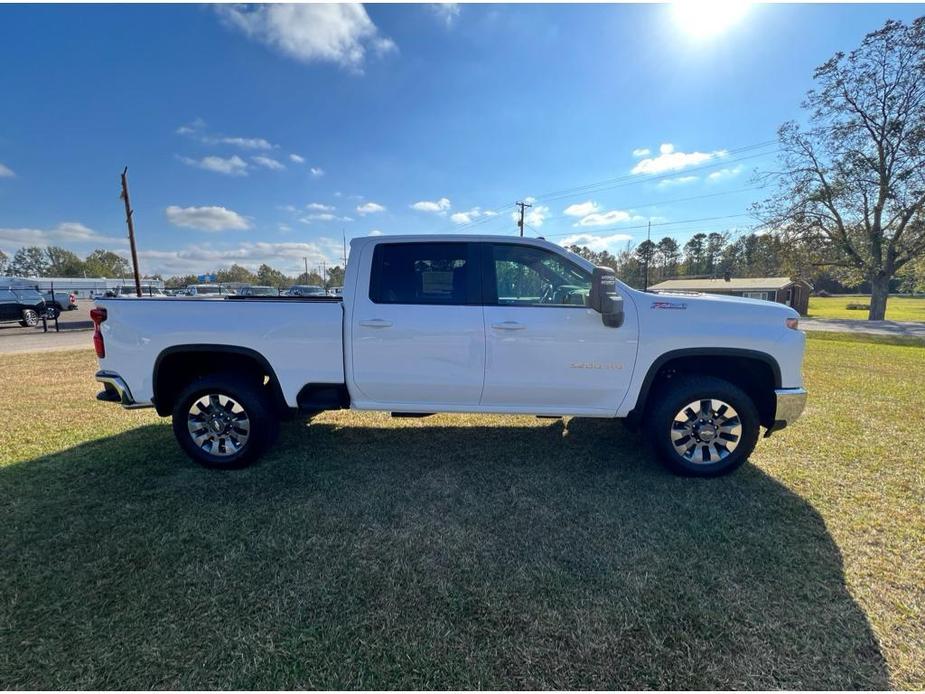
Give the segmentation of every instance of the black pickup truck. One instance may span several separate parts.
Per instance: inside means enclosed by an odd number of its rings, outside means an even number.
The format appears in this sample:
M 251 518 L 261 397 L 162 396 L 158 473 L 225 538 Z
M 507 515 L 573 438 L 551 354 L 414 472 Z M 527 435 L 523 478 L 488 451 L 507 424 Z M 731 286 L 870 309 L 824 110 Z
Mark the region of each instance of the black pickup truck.
M 24 327 L 35 327 L 39 322 L 42 315 L 48 315 L 49 308 L 42 294 L 34 289 L 6 285 L 0 285 L 0 323 L 17 322 Z M 55 315 L 49 315 L 52 319 Z

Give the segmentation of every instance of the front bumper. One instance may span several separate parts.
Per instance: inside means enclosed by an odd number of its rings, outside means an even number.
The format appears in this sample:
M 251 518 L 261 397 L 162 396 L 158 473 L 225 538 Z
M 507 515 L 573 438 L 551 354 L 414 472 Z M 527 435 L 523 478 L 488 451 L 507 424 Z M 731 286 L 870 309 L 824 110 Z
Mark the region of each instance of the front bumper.
M 98 400 L 109 402 L 119 402 L 124 408 L 131 409 L 150 407 L 151 403 L 136 403 L 133 398 L 129 387 L 119 374 L 111 371 L 102 370 L 97 372 L 95 376 L 96 380 L 104 385 L 104 390 L 97 394 Z
M 803 412 L 808 394 L 804 388 L 775 389 L 775 412 L 773 425 L 766 430 L 765 436 L 784 428 L 798 419 Z

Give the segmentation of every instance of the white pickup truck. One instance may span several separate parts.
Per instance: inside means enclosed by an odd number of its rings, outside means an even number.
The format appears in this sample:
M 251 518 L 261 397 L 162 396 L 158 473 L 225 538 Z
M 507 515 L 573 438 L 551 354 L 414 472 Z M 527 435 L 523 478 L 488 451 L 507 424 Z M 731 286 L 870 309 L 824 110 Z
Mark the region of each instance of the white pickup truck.
M 101 299 L 93 312 L 94 342 L 102 369 L 95 376 L 105 387 L 98 397 L 130 408 L 153 406 L 161 416 L 171 415 L 178 444 L 198 463 L 217 468 L 241 467 L 255 460 L 273 441 L 281 418 L 295 414 L 309 415 L 328 409 L 383 410 L 402 417 L 447 412 L 622 418 L 645 431 L 660 459 L 677 473 L 704 476 L 726 473 L 743 463 L 753 450 L 763 425 L 768 435 L 798 419 L 807 398 L 800 379 L 805 336 L 797 329 L 798 313 L 786 306 L 765 301 L 704 295 L 659 295 L 637 291 L 616 280 L 613 273 L 542 239 L 433 235 L 368 237 L 353 240 L 342 297 L 229 297 L 211 300 L 175 298 Z

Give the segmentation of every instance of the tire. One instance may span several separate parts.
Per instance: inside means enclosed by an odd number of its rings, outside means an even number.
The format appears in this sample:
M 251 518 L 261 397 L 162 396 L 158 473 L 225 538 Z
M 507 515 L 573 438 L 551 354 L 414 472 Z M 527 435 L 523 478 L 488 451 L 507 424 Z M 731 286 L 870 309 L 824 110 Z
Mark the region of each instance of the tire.
M 648 411 L 646 419 L 647 435 L 660 460 L 675 474 L 702 477 L 711 477 L 731 473 L 746 461 L 757 443 L 760 423 L 757 409 L 751 398 L 743 390 L 720 378 L 701 376 L 680 376 L 672 380 L 655 394 L 656 400 Z
M 24 309 L 21 314 L 22 315 L 22 319 L 19 324 L 23 327 L 35 327 L 38 325 L 40 318 L 38 312 L 33 309 Z
M 180 447 L 196 462 L 208 468 L 219 469 L 237 469 L 247 466 L 259 458 L 275 440 L 279 426 L 266 389 L 260 384 L 230 373 L 209 375 L 190 384 L 178 396 L 172 415 L 173 430 Z

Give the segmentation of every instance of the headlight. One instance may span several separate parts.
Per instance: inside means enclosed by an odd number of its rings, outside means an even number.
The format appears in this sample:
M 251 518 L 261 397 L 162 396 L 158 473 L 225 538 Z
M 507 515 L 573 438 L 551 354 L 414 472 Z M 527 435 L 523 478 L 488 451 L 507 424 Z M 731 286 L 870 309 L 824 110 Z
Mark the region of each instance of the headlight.
M 794 330 L 798 329 L 799 320 L 800 319 L 796 318 L 789 317 L 785 319 L 786 328 L 787 327 Z

